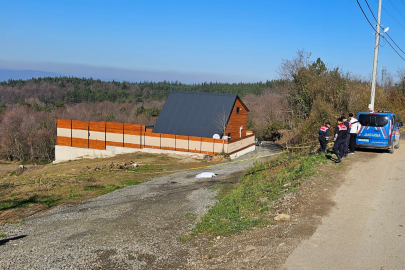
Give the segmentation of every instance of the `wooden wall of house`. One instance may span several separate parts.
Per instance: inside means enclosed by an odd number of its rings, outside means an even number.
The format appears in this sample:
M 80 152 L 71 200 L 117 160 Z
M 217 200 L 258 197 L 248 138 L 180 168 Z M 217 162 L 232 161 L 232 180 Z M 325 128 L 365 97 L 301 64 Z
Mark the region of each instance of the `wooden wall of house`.
M 230 141 L 232 141 L 241 137 L 245 137 L 246 136 L 247 126 L 247 117 L 248 111 L 247 109 L 240 100 L 241 99 L 237 98 L 234 106 L 227 126 L 226 131 L 224 135 L 226 135 L 230 134 L 231 138 Z M 241 135 L 240 132 L 240 127 L 244 127 L 242 129 Z M 239 113 L 237 113 L 237 108 L 239 108 Z

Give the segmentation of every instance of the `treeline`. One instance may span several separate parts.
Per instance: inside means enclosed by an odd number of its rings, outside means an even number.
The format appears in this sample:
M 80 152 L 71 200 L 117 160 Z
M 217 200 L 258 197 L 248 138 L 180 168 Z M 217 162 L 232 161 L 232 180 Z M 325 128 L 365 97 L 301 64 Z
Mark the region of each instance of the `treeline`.
M 144 82 L 136 83 L 111 81 L 113 82 L 105 82 L 98 80 L 82 78 L 66 77 L 46 77 L 37 79 L 23 80 L 10 80 L 0 83 L 0 104 L 17 104 L 20 100 L 35 99 L 45 104 L 75 104 L 85 102 L 101 102 L 106 101 L 122 103 L 135 103 L 152 101 L 157 100 L 165 100 L 171 90 L 204 92 L 217 93 L 230 93 L 237 94 L 242 97 L 248 94 L 260 95 L 266 89 L 274 88 L 276 85 L 283 84 L 283 81 L 272 81 L 253 83 L 219 83 L 215 82 L 196 84 L 183 84 L 177 81 L 173 82 L 164 81 L 162 82 Z

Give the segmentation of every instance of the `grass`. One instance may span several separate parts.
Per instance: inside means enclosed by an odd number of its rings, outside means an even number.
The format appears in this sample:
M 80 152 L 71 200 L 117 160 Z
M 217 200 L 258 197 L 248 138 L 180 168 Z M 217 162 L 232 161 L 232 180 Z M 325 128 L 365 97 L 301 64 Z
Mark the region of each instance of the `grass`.
M 88 185 L 85 185 L 83 188 L 83 190 L 88 191 L 95 191 L 100 189 L 104 189 L 105 187 L 104 185 L 92 184 Z
M 4 200 L 0 201 L 0 211 L 9 210 L 9 209 L 26 207 L 32 204 L 37 203 L 45 205 L 49 207 L 55 206 L 61 198 L 50 196 L 42 196 L 34 195 L 28 198 L 19 198 L 8 200 Z
M 7 235 L 1 232 L 0 234 L 0 238 L 5 237 Z
M 130 180 L 126 180 L 121 182 L 121 185 L 124 186 L 128 186 L 137 185 L 141 183 L 142 183 L 142 182 L 131 179 Z
M 202 220 L 193 230 L 192 234 L 205 233 L 213 235 L 229 235 L 242 232 L 256 226 L 262 226 L 266 225 L 270 222 L 269 213 L 270 208 L 269 203 L 276 200 L 285 194 L 296 191 L 301 181 L 316 173 L 317 168 L 316 164 L 322 163 L 326 163 L 327 159 L 321 154 L 289 154 L 291 155 L 283 154 L 278 157 L 261 163 L 256 163 L 246 171 L 240 181 L 236 183 L 233 189 L 229 190 L 224 194 L 220 193 L 219 203 L 212 208 L 202 219 Z
M 122 188 L 122 186 L 120 186 L 113 184 L 109 184 L 105 186 L 104 186 L 102 190 L 102 194 L 106 194 L 111 192 Z
M 80 194 L 70 194 L 66 197 L 69 199 L 77 198 L 84 197 L 84 195 L 79 193 Z

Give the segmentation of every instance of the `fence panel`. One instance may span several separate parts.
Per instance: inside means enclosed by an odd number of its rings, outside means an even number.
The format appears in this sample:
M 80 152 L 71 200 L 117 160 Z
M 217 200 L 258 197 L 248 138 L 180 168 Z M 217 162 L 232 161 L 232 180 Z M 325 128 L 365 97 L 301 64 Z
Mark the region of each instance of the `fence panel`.
M 89 148 L 94 149 L 105 149 L 106 145 L 105 136 L 106 138 L 106 132 L 105 134 L 106 127 L 106 123 L 104 122 L 89 122 Z
M 72 147 L 88 148 L 89 146 L 89 123 L 88 121 L 84 121 L 72 120 Z
M 225 145 L 225 141 L 224 141 L 221 139 L 214 139 L 214 153 L 219 153 L 224 152 Z
M 189 146 L 189 152 L 201 153 L 202 138 L 199 137 L 189 136 L 189 142 L 188 140 Z
M 160 149 L 168 150 L 172 150 L 175 151 L 176 147 L 176 143 L 175 139 L 176 135 L 168 134 L 160 134 L 160 142 L 161 146 Z
M 176 135 L 176 140 L 175 145 L 176 151 L 188 152 L 189 149 L 188 136 L 178 135 Z
M 144 134 L 144 142 L 143 147 L 146 148 L 160 148 L 161 144 L 160 135 L 162 134 L 156 133 L 150 133 L 150 132 Z
M 124 147 L 137 148 L 142 148 L 142 132 L 144 128 L 144 126 L 143 125 L 131 124 L 124 124 Z

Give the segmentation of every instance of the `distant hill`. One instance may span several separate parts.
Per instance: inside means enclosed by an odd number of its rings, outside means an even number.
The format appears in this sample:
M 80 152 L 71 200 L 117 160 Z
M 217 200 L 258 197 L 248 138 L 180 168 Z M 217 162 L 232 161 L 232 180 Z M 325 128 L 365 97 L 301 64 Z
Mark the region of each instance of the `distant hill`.
M 57 77 L 62 75 L 60 74 L 50 72 L 34 70 L 12 70 L 0 69 L 0 82 L 3 81 L 7 81 L 10 79 L 18 80 L 20 79 L 25 80 L 33 78 L 44 77 Z

